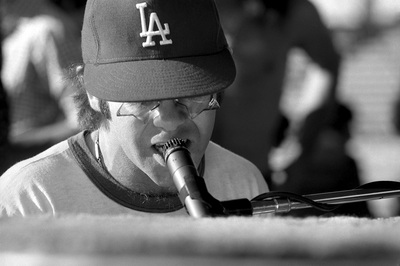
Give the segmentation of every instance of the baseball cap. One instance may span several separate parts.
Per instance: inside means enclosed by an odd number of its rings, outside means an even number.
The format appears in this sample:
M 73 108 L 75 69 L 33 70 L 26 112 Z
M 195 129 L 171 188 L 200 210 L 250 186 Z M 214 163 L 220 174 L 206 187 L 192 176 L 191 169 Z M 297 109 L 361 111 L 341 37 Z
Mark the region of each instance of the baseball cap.
M 82 50 L 85 67 L 84 74 L 85 87 L 89 93 L 101 99 L 118 102 L 156 100 L 206 95 L 218 92 L 226 88 L 234 81 L 236 70 L 220 22 L 216 6 L 213 0 L 88 0 L 85 11 L 84 22 L 82 30 Z

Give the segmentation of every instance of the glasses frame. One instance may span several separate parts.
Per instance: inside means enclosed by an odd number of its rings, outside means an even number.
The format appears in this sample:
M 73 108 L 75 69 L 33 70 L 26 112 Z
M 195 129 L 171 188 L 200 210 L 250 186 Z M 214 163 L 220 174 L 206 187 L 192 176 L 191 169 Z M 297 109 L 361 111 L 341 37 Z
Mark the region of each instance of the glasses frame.
M 210 99 L 207 107 L 203 109 L 199 112 L 195 113 L 194 114 L 190 112 L 190 108 L 186 105 L 181 102 L 183 98 L 184 99 L 197 98 L 195 97 L 178 98 L 172 99 L 176 105 L 183 106 L 186 111 L 186 115 L 191 119 L 195 118 L 203 112 L 206 111 L 212 110 L 216 110 L 220 108 L 220 105 L 217 99 L 217 93 L 213 93 L 215 94 L 210 95 Z M 142 122 L 147 122 L 149 116 L 150 116 L 151 112 L 158 108 L 163 100 L 158 100 L 160 101 L 155 101 L 155 105 L 142 115 L 140 116 L 133 114 L 121 114 L 121 110 L 126 103 L 133 103 L 131 102 L 123 102 L 118 109 L 116 115 L 117 117 L 132 116 L 139 120 L 144 121 Z

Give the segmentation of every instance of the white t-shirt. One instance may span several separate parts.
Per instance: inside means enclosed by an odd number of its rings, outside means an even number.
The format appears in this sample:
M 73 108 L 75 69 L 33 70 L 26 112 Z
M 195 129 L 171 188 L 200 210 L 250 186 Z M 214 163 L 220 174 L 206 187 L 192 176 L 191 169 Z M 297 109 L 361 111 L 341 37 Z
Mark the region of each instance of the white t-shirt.
M 107 214 L 111 215 L 130 214 L 143 215 L 147 214 L 188 215 L 177 196 L 166 199 L 155 198 L 139 194 L 121 185 L 107 172 L 102 169 L 91 153 L 84 139 L 88 132 L 84 131 L 65 141 L 59 143 L 34 157 L 21 162 L 12 167 L 0 177 L 0 216 L 7 216 L 45 214 L 57 215 L 62 214 L 77 214 L 81 213 L 102 215 Z M 224 201 L 244 198 L 251 199 L 260 194 L 268 191 L 268 187 L 261 173 L 252 163 L 210 141 L 205 154 L 204 169 L 204 179 L 209 193 L 219 201 Z

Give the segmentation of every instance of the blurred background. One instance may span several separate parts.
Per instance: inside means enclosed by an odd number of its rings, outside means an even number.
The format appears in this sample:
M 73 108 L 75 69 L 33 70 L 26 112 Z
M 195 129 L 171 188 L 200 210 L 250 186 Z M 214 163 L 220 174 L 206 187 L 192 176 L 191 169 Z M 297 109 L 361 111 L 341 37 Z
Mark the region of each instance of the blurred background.
M 352 108 L 353 114 L 351 129 L 352 137 L 348 143 L 348 151 L 357 162 L 359 168 L 361 183 L 382 180 L 389 180 L 400 181 L 400 156 L 399 117 L 398 103 L 400 95 L 400 0 L 310 0 L 317 8 L 324 22 L 332 32 L 335 43 L 342 55 L 341 75 L 338 85 L 338 98 Z M 289 116 L 296 116 L 296 103 L 295 99 L 301 91 L 297 89 L 299 82 L 302 82 L 302 72 L 304 64 L 307 64 L 307 56 L 298 51 L 293 51 L 290 64 L 282 103 L 282 107 Z M 396 198 L 369 202 L 371 210 L 375 215 L 384 217 L 398 214 L 399 202 Z
M 35 155 L 56 143 L 65 139 L 79 131 L 76 115 L 76 110 L 72 98 L 75 88 L 66 78 L 72 65 L 81 62 L 80 34 L 83 20 L 83 11 L 87 0 L 0 0 L 1 42 L 2 55 L 1 62 L 0 125 L 0 174 L 17 162 Z
M 226 92 L 221 108 L 217 114 L 217 122 L 214 129 L 213 141 L 247 158 L 259 167 L 272 190 L 288 191 L 304 195 L 323 192 L 352 189 L 369 182 L 384 180 L 400 181 L 400 138 L 399 101 L 400 91 L 400 2 L 396 0 L 327 0 L 216 0 L 220 12 L 222 25 L 233 53 L 237 69 L 236 80 Z M 350 208 L 333 213 L 363 216 L 386 217 L 400 214 L 400 208 L 398 198 L 367 202 L 367 206 L 345 204 Z M 317 212 L 292 212 L 288 215 L 322 215 Z

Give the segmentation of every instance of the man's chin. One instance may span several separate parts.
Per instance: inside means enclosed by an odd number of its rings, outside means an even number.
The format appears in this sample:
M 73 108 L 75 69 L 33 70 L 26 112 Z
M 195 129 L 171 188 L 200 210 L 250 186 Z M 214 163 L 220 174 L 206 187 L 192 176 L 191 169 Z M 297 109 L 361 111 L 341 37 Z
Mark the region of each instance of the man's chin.
M 161 176 L 158 175 L 153 177 L 152 180 L 155 184 L 156 185 L 162 190 L 173 192 L 177 192 L 177 190 L 173 181 L 172 176 L 171 178 L 169 172 L 166 172 Z
M 154 153 L 153 157 L 154 159 L 160 166 L 165 167 L 166 167 L 166 164 L 164 158 L 161 154 L 157 153 Z
M 175 186 L 174 185 L 172 186 L 159 186 L 159 194 L 168 195 L 174 195 L 178 193 L 178 192 Z

